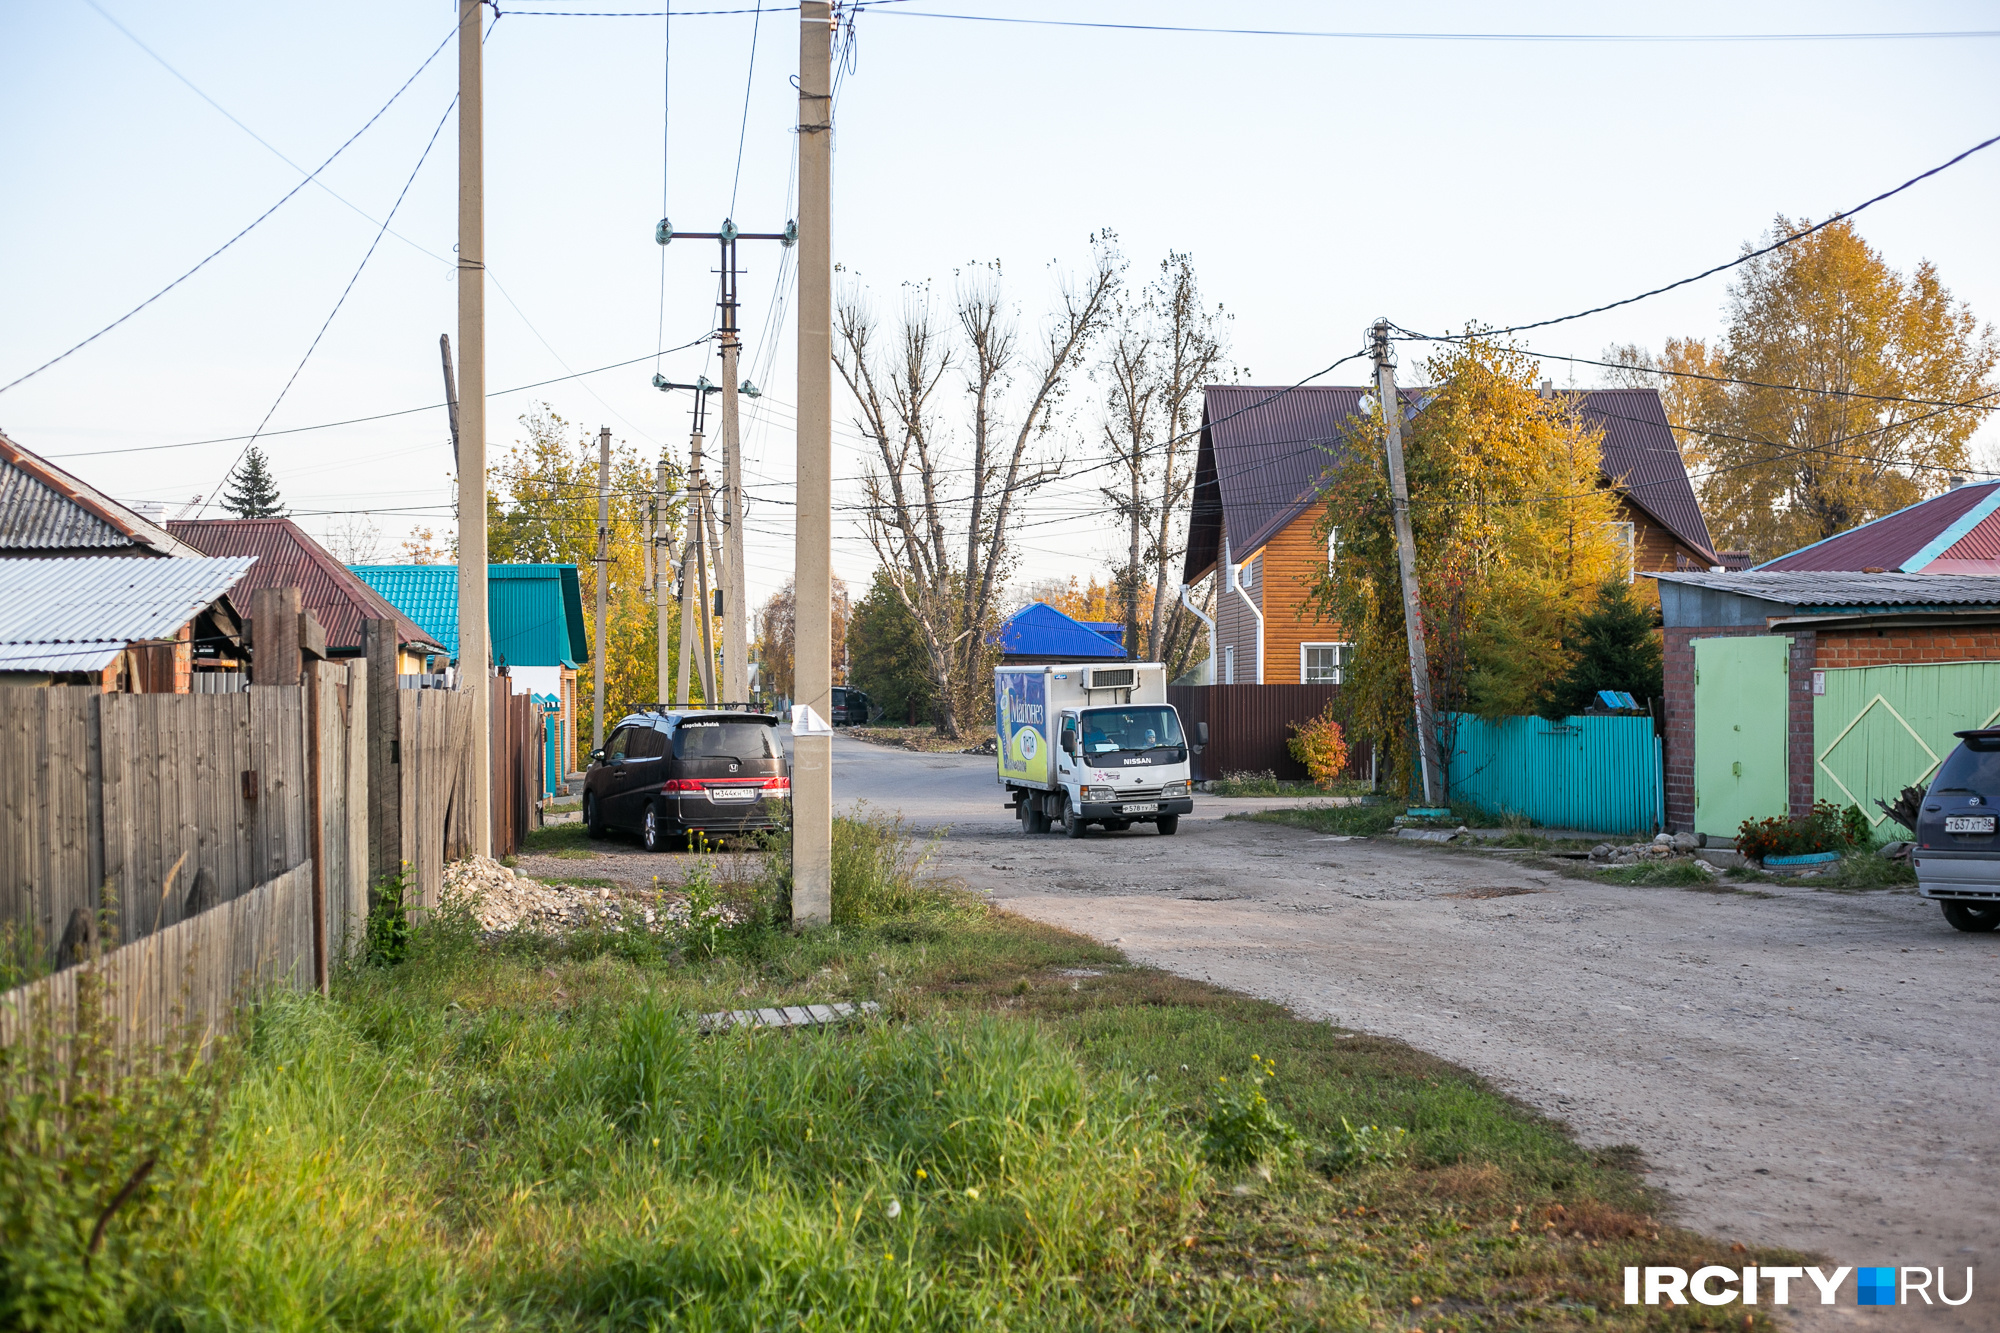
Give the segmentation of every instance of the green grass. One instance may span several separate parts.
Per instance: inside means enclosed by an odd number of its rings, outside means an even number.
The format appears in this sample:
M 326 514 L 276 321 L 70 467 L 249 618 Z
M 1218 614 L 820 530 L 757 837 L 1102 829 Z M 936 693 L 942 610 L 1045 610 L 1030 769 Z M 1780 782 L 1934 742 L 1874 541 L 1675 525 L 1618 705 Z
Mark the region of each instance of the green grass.
M 585 826 L 580 822 L 529 829 L 523 839 L 523 852 L 529 853 L 562 855 L 566 852 L 583 851 L 588 852 L 590 840 Z
M 1390 831 L 1401 809 L 1388 805 L 1364 805 L 1342 806 L 1322 804 L 1228 816 L 1307 829 L 1320 833 L 1355 836 L 1372 836 Z
M 1208 794 L 1227 797 L 1268 796 L 1365 796 L 1373 793 L 1373 787 L 1365 781 L 1342 781 L 1324 789 L 1309 781 L 1281 780 L 1269 771 L 1228 773 L 1205 784 L 1204 791 Z
M 1117 952 L 945 892 L 922 878 L 920 848 L 885 820 L 845 828 L 848 890 L 835 889 L 841 925 L 794 935 L 749 921 L 718 933 L 680 927 L 482 942 L 464 915 L 445 909 L 417 929 L 404 964 L 344 971 L 330 997 L 290 994 L 263 1005 L 239 1052 L 201 1187 L 124 1296 L 127 1323 L 162 1329 L 1413 1329 L 1744 1328 L 1741 1309 L 1623 1307 L 1617 1296 L 1622 1265 L 1786 1262 L 1768 1250 L 1743 1253 L 1662 1224 L 1630 1150 L 1590 1151 L 1463 1071 L 1397 1043 L 1295 1019 L 1279 1007 L 1124 962 Z M 696 1036 L 688 1016 L 724 1008 L 853 999 L 877 1000 L 880 1018 L 840 1030 Z M 1264 1136 L 1261 1164 L 1203 1155 L 1244 1099 L 1253 1062 L 1283 1132 Z M 1354 1169 L 1352 1145 L 1397 1143 L 1366 1125 L 1404 1128 L 1406 1155 Z M 721 901 L 773 890 L 730 879 L 709 886 Z

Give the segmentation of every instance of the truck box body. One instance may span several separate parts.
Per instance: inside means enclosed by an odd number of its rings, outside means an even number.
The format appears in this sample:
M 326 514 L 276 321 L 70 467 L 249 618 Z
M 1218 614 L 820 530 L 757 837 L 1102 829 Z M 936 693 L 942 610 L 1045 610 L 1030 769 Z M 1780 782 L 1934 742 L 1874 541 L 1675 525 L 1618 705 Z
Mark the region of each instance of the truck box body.
M 1179 814 L 1190 812 L 1188 746 L 1176 712 L 1167 702 L 1167 671 L 1158 663 L 1084 664 L 996 668 L 997 781 L 1013 795 L 1012 803 L 1030 831 L 1045 831 L 1047 820 L 1062 819 L 1122 828 L 1136 822 L 1157 822 L 1162 832 L 1172 832 Z

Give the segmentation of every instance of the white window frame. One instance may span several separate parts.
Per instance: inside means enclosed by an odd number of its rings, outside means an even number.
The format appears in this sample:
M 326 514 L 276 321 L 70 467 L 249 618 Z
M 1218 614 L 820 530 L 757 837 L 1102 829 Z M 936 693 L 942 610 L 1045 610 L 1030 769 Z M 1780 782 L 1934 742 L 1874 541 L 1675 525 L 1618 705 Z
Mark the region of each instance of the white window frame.
M 1225 645 L 1223 652 L 1223 678 L 1222 683 L 1231 685 L 1235 684 L 1235 645 Z
M 1302 683 L 1323 683 L 1339 685 L 1343 683 L 1348 650 L 1354 645 L 1349 641 L 1317 641 L 1300 643 L 1300 679 Z M 1309 670 L 1309 652 L 1314 649 L 1334 649 L 1335 661 L 1332 678 L 1328 680 L 1313 680 Z
M 1614 530 L 1622 540 L 1625 552 L 1626 564 L 1626 575 L 1628 584 L 1636 582 L 1638 546 L 1638 525 L 1630 520 L 1611 524 Z
M 1329 573 L 1334 572 L 1337 568 L 1341 543 L 1341 530 L 1337 525 L 1329 529 L 1327 544 L 1327 562 Z

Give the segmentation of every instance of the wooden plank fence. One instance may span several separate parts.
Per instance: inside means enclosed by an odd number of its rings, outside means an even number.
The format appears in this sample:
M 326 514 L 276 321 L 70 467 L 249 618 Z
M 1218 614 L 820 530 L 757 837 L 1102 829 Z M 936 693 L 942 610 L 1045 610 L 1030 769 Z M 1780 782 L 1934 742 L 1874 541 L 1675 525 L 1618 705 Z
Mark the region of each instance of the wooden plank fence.
M 236 1005 L 279 986 L 311 986 L 313 965 L 312 864 L 305 862 L 223 904 L 52 975 L 0 994 L 0 1046 L 13 1045 L 43 1023 L 58 1040 L 75 1034 L 79 983 L 97 981 L 115 1019 L 115 1043 L 121 1051 L 143 1050 L 168 1042 L 185 1023 L 208 1035 L 224 1030 Z

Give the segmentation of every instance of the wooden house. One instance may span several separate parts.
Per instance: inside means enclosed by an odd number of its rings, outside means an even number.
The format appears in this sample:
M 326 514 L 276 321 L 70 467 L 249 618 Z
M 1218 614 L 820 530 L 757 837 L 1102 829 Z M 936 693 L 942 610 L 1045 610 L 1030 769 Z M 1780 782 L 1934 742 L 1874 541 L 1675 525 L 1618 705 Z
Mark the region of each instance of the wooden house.
M 138 508 L 120 503 L 0 433 L 0 559 L 115 556 L 186 557 L 202 554 L 177 541 L 159 521 L 157 513 L 143 515 Z
M 1340 683 L 1349 645 L 1338 626 L 1309 607 L 1310 588 L 1329 560 L 1329 540 L 1319 534 L 1325 507 L 1322 492 L 1330 463 L 1347 445 L 1347 430 L 1368 390 L 1363 387 L 1303 387 L 1210 386 L 1205 393 L 1183 582 L 1217 579 L 1210 684 Z M 1720 564 L 1657 392 L 1649 388 L 1580 391 L 1583 416 L 1601 427 L 1604 482 L 1620 495 L 1622 536 L 1632 552 L 1631 572 L 1712 570 Z M 1404 390 L 1413 408 L 1421 401 L 1421 390 Z

